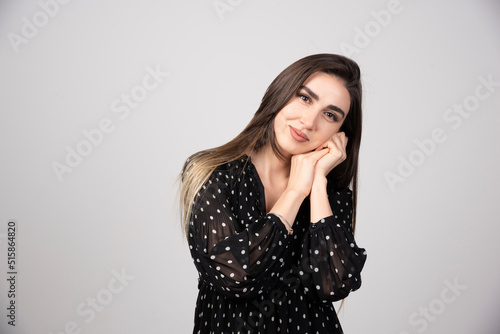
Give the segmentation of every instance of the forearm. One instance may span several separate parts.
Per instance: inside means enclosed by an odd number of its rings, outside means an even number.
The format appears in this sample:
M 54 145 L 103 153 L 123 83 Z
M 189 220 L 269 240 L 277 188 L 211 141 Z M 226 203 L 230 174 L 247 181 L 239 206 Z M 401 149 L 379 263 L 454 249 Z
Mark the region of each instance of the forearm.
M 333 213 L 329 202 L 326 188 L 327 182 L 326 177 L 318 177 L 314 179 L 311 191 L 310 198 L 310 214 L 311 222 L 315 223 L 326 217 L 331 216 Z
M 280 197 L 270 211 L 270 213 L 274 213 L 281 216 L 280 218 L 288 231 L 290 231 L 299 209 L 301 205 L 305 198 L 300 192 L 291 189 L 287 189 Z M 286 222 L 281 219 L 284 218 Z
M 346 206 L 346 210 L 337 212 L 338 218 L 330 216 L 311 224 L 305 235 L 301 252 L 301 258 L 304 263 L 311 264 L 313 268 L 309 275 L 299 276 L 304 286 L 308 288 L 313 298 L 317 297 L 320 302 L 325 303 L 345 298 L 350 292 L 359 289 L 361 282 L 361 272 L 366 259 L 365 249 L 359 247 L 348 227 L 349 225 L 350 207 Z M 338 198 L 344 205 L 343 194 L 334 197 L 332 200 L 336 202 Z

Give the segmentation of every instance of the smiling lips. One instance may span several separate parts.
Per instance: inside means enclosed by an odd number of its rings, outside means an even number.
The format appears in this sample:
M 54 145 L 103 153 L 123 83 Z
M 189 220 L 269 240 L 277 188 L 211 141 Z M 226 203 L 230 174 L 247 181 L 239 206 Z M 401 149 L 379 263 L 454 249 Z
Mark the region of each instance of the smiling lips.
M 305 142 L 309 141 L 309 139 L 306 134 L 305 134 L 301 131 L 291 126 L 290 127 L 290 132 L 293 138 L 298 141 L 301 142 Z

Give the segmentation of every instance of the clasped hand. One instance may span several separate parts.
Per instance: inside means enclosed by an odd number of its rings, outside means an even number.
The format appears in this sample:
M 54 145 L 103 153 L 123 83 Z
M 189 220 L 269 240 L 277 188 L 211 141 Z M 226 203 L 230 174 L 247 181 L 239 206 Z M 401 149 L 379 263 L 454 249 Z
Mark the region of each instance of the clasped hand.
M 287 188 L 299 191 L 305 197 L 309 195 L 311 191 L 314 182 L 324 181 L 328 173 L 334 168 L 346 159 L 346 147 L 348 139 L 343 132 L 337 132 L 328 141 L 311 152 L 295 155 L 292 157 L 291 162 L 290 174 Z

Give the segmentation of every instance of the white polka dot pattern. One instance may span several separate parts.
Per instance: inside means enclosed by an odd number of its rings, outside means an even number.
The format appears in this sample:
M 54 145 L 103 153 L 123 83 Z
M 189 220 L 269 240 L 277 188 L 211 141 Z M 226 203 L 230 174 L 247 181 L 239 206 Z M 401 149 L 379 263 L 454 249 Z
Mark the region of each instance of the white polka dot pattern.
M 194 203 L 188 238 L 190 250 L 199 275 L 199 293 L 196 306 L 193 333 L 343 333 L 331 302 L 344 298 L 361 285 L 360 273 L 366 260 L 366 251 L 357 246 L 352 233 L 352 192 L 348 189 L 338 191 L 328 188 L 329 199 L 334 214 L 315 223 L 310 222 L 309 197 L 302 204 L 294 224 L 294 234 L 290 236 L 278 216 L 265 214 L 264 190 L 256 169 L 249 158 L 219 166 L 214 172 L 199 193 Z

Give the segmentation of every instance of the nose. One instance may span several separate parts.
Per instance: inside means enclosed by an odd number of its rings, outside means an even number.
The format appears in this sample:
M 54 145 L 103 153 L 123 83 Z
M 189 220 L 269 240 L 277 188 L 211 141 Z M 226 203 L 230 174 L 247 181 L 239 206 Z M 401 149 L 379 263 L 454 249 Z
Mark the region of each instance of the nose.
M 310 130 L 314 129 L 319 112 L 318 111 L 313 109 L 314 108 L 309 108 L 308 110 L 304 110 L 300 118 L 300 123 L 303 124 L 304 128 Z

